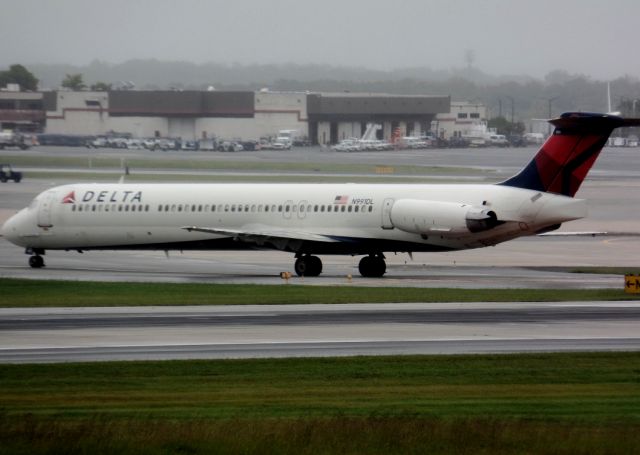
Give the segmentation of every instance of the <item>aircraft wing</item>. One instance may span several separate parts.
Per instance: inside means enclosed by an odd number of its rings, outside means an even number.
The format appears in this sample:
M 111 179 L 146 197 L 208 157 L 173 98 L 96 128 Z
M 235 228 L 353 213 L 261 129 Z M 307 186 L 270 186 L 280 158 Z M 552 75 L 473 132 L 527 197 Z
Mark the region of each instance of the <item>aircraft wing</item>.
M 181 228 L 190 232 L 198 232 L 207 233 L 232 237 L 236 240 L 250 243 L 254 243 L 260 246 L 266 243 L 288 243 L 294 241 L 308 241 L 334 243 L 345 241 L 345 238 L 333 237 L 300 230 L 286 230 L 264 225 L 249 225 L 242 229 L 231 229 L 191 226 L 185 226 Z

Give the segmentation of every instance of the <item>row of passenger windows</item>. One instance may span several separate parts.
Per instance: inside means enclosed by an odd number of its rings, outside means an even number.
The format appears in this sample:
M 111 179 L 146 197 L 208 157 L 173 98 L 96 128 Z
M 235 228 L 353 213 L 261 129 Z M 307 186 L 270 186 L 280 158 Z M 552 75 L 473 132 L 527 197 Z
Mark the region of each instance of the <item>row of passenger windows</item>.
M 162 204 L 158 206 L 158 212 L 183 212 L 250 212 L 255 213 L 272 212 L 283 213 L 309 212 L 317 213 L 340 212 L 360 212 L 364 213 L 373 211 L 373 206 L 345 205 L 306 205 L 302 204 L 298 205 L 286 204 L 275 205 L 237 204 L 200 205 L 178 204 L 176 205 Z
M 302 204 L 298 205 L 284 204 L 277 205 L 221 204 L 216 205 L 164 204 L 159 204 L 157 210 L 159 212 L 242 212 L 261 213 L 265 212 L 286 213 L 306 212 L 321 213 L 337 212 L 358 213 L 365 213 L 373 211 L 373 206 L 345 205 L 306 205 Z M 71 210 L 81 212 L 149 212 L 151 206 L 139 204 L 73 204 Z
M 129 211 L 136 212 L 149 212 L 150 207 L 147 203 L 147 205 L 135 204 L 81 204 L 77 205 L 73 204 L 72 207 L 72 211 L 85 212 L 124 212 L 122 211 L 129 212 Z

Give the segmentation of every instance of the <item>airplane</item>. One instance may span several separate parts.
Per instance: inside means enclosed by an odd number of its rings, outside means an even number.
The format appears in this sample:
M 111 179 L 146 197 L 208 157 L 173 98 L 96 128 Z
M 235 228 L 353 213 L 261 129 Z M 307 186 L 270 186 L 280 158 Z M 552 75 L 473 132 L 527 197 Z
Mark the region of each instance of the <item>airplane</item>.
M 341 255 L 364 256 L 359 262 L 359 273 L 365 277 L 381 277 L 386 273 L 385 252 L 442 252 L 491 246 L 520 237 L 547 233 L 558 229 L 562 223 L 585 217 L 587 213 L 586 200 L 573 198 L 613 130 L 619 127 L 640 126 L 640 119 L 629 119 L 607 114 L 572 112 L 549 121 L 556 129 L 527 165 L 513 177 L 494 184 L 80 184 L 59 186 L 42 192 L 30 204 L 5 222 L 1 233 L 9 242 L 24 247 L 32 268 L 43 267 L 45 250 L 215 250 L 274 249 L 294 253 L 296 275 L 310 277 L 322 274 L 322 262 L 317 255 Z

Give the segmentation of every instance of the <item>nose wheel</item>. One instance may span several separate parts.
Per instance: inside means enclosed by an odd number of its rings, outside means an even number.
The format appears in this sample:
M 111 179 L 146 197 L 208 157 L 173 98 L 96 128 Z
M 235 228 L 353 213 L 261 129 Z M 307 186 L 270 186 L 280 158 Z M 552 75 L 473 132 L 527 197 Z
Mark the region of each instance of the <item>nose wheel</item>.
M 30 267 L 35 268 L 41 268 L 45 266 L 44 259 L 39 255 L 34 255 L 29 258 L 29 263 Z

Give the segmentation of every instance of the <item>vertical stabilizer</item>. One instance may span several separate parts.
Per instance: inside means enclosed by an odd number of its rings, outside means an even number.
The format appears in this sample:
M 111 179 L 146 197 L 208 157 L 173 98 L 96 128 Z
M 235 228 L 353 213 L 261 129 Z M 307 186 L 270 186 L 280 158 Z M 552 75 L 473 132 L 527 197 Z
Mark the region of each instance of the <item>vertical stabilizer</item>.
M 575 195 L 614 129 L 621 126 L 634 126 L 640 123 L 638 119 L 625 119 L 611 115 L 587 113 L 566 113 L 549 122 L 555 126 L 554 132 L 542 146 L 533 159 L 521 172 L 500 184 L 502 185 L 560 194 L 572 197 Z

